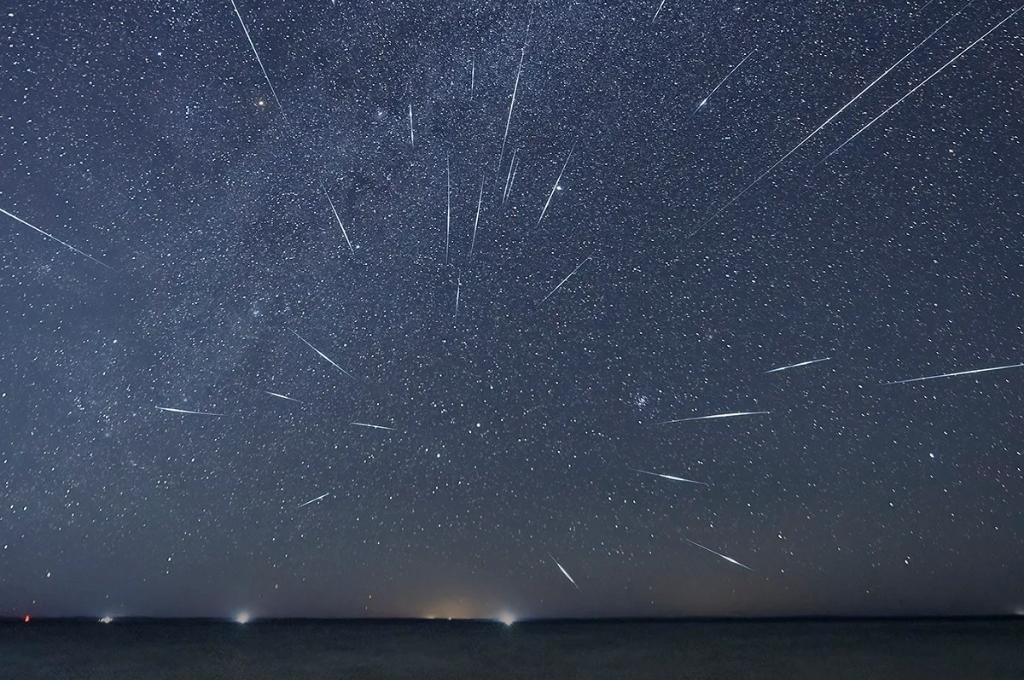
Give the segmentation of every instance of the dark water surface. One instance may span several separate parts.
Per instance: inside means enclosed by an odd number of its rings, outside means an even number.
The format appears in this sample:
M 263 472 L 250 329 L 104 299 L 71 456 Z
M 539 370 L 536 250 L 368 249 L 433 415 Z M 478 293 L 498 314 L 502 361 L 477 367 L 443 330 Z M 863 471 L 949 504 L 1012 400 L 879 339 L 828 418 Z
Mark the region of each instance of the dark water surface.
M 882 678 L 1021 680 L 1024 676 L 1024 621 L 751 622 L 554 622 L 518 623 L 511 626 L 484 622 L 335 622 L 307 621 L 234 623 L 185 621 L 41 622 L 0 624 L 0 679 L 28 680 L 39 678 L 84 679 L 184 679 L 509 678 L 680 678 L 737 680 L 751 678 L 824 678 L 828 680 Z

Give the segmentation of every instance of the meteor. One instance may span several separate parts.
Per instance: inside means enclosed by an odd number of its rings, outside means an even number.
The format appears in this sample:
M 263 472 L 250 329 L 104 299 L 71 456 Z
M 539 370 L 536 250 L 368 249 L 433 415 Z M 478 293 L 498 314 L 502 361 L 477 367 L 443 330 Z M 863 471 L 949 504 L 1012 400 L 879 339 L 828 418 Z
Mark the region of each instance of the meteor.
M 341 367 L 325 354 L 316 348 L 297 333 L 295 331 L 291 331 L 294 335 L 310 348 L 314 350 L 318 355 L 344 374 L 354 380 L 356 377 Z
M 215 417 L 223 417 L 224 414 L 215 413 L 180 409 L 169 407 L 165 407 L 157 406 L 156 408 L 161 411 L 182 414 L 197 415 Z
M 754 571 L 751 568 L 726 555 L 719 553 L 707 547 L 688 539 L 686 539 L 689 543 L 723 559 L 731 563 L 741 567 L 749 571 Z
M 750 411 L 746 412 L 735 412 L 710 415 L 663 421 L 655 424 L 669 424 L 683 422 L 718 419 L 754 415 L 766 415 L 770 413 L 766 411 Z
M 578 585 L 574 580 L 559 562 L 549 553 L 549 557 L 554 561 L 556 565 L 561 572 L 576 588 L 582 592 Z
M 248 41 L 260 67 L 273 96 L 279 107 L 283 112 L 283 108 L 261 59 L 234 0 L 230 1 L 238 18 Z
M 376 429 L 380 430 L 395 431 L 396 428 L 373 424 L 353 421 L 354 422 L 349 423 L 354 426 Z
M 643 470 L 630 468 L 631 471 L 642 474 L 668 479 L 670 480 L 695 484 L 703 485 L 707 486 L 707 483 L 665 474 L 656 473 Z
M 100 261 L 94 257 L 37 227 L 15 215 L 1 208 L 0 213 L 1 213 L 34 230 L 44 236 L 82 255 L 108 269 L 114 271 L 111 267 Z
M 830 360 L 831 356 L 826 358 L 810 360 L 775 368 L 765 371 L 764 374 L 768 374 L 782 371 L 814 364 Z
M 962 371 L 909 379 L 881 383 L 887 385 L 904 384 L 925 381 L 942 378 L 952 377 L 1004 370 L 1024 367 L 1024 363 L 1002 366 L 987 368 Z
M 297 508 L 301 508 L 305 506 L 321 500 L 331 494 L 329 492 L 322 495 L 300 504 Z
M 299 400 L 286 395 L 270 391 L 265 390 L 264 392 L 269 395 L 285 400 L 294 402 L 303 403 Z

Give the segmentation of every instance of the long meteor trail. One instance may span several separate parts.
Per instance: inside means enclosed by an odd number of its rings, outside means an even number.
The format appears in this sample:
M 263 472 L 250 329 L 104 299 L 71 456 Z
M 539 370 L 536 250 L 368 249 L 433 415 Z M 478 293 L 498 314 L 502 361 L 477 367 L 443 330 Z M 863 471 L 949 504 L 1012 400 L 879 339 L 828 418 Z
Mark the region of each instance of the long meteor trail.
M 195 415 L 215 417 L 223 417 L 225 414 L 180 409 L 169 407 L 165 407 L 157 406 L 156 409 L 166 412 L 181 414 Z
M 395 431 L 396 428 L 385 426 L 361 422 L 353 421 L 349 424 L 356 426 L 374 429 L 390 431 Z
M 727 74 L 715 87 L 712 91 L 699 102 L 697 106 L 691 114 L 691 118 L 701 109 L 706 106 L 711 97 L 720 89 L 733 73 L 739 69 L 743 64 L 753 53 L 757 51 L 757 48 L 754 48 L 735 66 Z
M 511 119 L 516 99 L 519 83 L 523 68 L 523 63 L 525 56 L 526 43 L 525 40 L 521 51 L 521 56 L 516 76 L 505 129 L 502 143 L 497 166 L 499 172 L 503 160 L 503 156 L 506 145 L 510 127 Z M 529 36 L 529 25 L 527 31 L 527 40 Z
M 455 305 L 454 320 L 457 321 L 459 306 L 461 290 L 461 272 L 459 272 L 457 280 L 457 288 L 455 298 Z
M 927 381 L 941 378 L 954 377 L 996 371 L 1018 368 L 1024 367 L 1024 362 L 1019 364 L 977 369 L 948 373 L 909 379 L 881 383 L 887 385 L 904 384 L 916 382 Z
M 821 160 L 816 166 L 823 163 L 868 129 L 936 76 L 963 56 L 967 52 L 991 34 L 1024 8 L 1022 5 L 1016 9 L 981 36 L 957 54 L 929 76 L 923 80 L 847 139 Z
M 352 254 L 354 255 L 354 250 L 351 242 L 350 241 L 341 219 L 330 196 L 327 192 L 325 187 L 321 186 L 328 201 L 345 240 Z
M 556 565 L 561 572 L 576 588 L 582 592 L 579 586 L 560 563 L 549 553 L 549 556 Z
M 478 198 L 478 205 L 474 221 L 472 234 L 471 245 L 468 257 L 472 258 L 474 251 L 478 225 L 480 217 L 482 205 L 482 195 L 484 183 L 484 177 L 482 173 Z
M 715 551 L 705 546 L 688 539 L 686 539 L 688 543 L 700 548 L 720 558 L 745 569 L 749 571 L 755 571 L 749 567 L 730 557 Z
M 231 0 L 231 3 L 242 27 L 246 37 L 261 69 L 274 98 L 279 108 L 283 113 L 283 108 L 260 57 L 237 6 L 234 0 Z
M 282 394 L 271 391 L 264 390 L 265 393 L 271 396 L 284 400 L 300 403 L 302 403 L 301 401 L 295 398 Z
M 810 365 L 822 362 L 829 361 L 832 357 L 828 357 L 824 358 L 805 361 L 789 365 L 779 367 L 764 371 L 764 374 L 769 374 Z
M 538 303 L 538 305 L 543 303 L 549 298 L 569 280 L 585 263 L 592 258 L 589 256 L 576 266 L 576 268 L 568 275 L 553 289 Z
M 696 484 L 708 486 L 708 483 L 688 479 L 670 475 L 657 473 L 639 469 L 630 468 L 631 471 L 638 473 L 662 478 L 674 481 L 684 482 L 692 484 Z
M 446 227 L 445 258 L 445 265 L 448 265 L 449 261 L 450 227 L 451 219 L 451 193 L 450 170 L 450 157 L 446 157 L 447 196 Z
M 746 412 L 735 412 L 709 415 L 664 421 L 655 424 L 661 425 L 684 422 L 707 420 L 728 418 L 744 416 L 759 415 L 771 413 L 766 411 L 748 411 Z
M 661 0 L 652 18 L 651 22 L 654 23 L 658 17 L 665 3 L 665 0 Z
M 410 103 L 408 109 L 409 130 L 410 138 L 410 144 L 412 148 L 415 148 L 415 144 L 413 122 L 413 110 L 412 103 Z
M 507 202 L 512 186 L 512 181 L 517 164 L 517 156 L 519 148 L 517 147 L 513 152 L 510 162 L 505 187 L 503 193 L 502 202 L 503 206 Z
M 292 330 L 291 332 L 299 339 L 310 348 L 314 350 L 318 355 L 348 377 L 354 380 L 357 378 L 341 367 L 330 358 L 311 344 L 296 332 Z
M 0 213 L 1 213 L 34 230 L 40 234 L 91 260 L 113 272 L 113 268 L 102 262 L 92 256 L 62 240 L 35 226 L 15 215 L 1 208 Z
M 719 207 L 715 212 L 699 224 L 697 228 L 686 237 L 691 237 L 713 221 L 734 203 L 742 197 L 804 145 L 891 72 L 908 58 L 965 9 L 971 5 L 976 0 L 972 0 L 955 13 L 941 25 L 865 87 L 851 99 L 837 110 L 809 134 L 767 169 L 758 176 L 738 193 Z
M 553 197 L 555 193 L 558 189 L 563 175 L 572 156 L 575 146 L 575 141 L 570 150 L 559 174 L 554 184 L 545 204 L 542 209 L 537 225 L 539 225 L 544 218 Z
M 331 493 L 329 492 L 321 495 L 317 497 L 300 504 L 296 507 L 300 508 L 321 500 L 327 497 Z

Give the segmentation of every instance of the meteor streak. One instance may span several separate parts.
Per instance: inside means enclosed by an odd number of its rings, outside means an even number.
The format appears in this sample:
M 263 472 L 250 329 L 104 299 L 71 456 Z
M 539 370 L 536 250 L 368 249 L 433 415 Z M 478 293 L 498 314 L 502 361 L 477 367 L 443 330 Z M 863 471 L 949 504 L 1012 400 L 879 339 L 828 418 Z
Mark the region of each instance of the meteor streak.
M 576 268 L 568 275 L 553 289 L 538 303 L 538 305 L 544 302 L 567 282 L 585 263 L 591 259 L 589 256 L 576 266 Z
M 511 119 L 517 95 L 518 86 L 522 71 L 526 45 L 524 40 L 524 44 L 521 50 L 521 56 L 516 76 L 504 134 L 498 161 L 498 166 L 499 172 L 501 166 L 509 132 Z M 527 31 L 527 37 L 529 34 L 529 27 Z
M 719 553 L 707 547 L 688 539 L 686 539 L 689 543 L 721 558 L 731 563 L 741 567 L 749 571 L 754 571 L 751 568 L 726 555 Z
M 408 110 L 409 127 L 410 137 L 410 143 L 412 148 L 415 148 L 414 134 L 413 121 L 413 108 L 410 102 Z
M 719 207 L 715 212 L 698 225 L 696 229 L 687 236 L 688 239 L 698 232 L 720 215 L 734 203 L 743 196 L 805 144 L 809 141 L 844 111 L 872 88 L 895 68 L 901 64 L 965 9 L 975 1 L 970 2 L 955 13 L 941 25 L 865 87 L 850 100 L 841 107 L 766 170 L 758 176 L 738 193 Z
M 703 485 L 707 486 L 707 483 L 665 474 L 656 473 L 643 470 L 630 468 L 631 471 L 642 474 L 668 479 L 670 480 L 695 484 Z
M 754 48 L 735 66 L 727 74 L 704 99 L 701 100 L 691 115 L 691 118 L 702 108 L 707 104 L 709 100 L 734 72 L 740 68 L 743 64 L 753 53 L 757 51 L 757 48 Z
M 538 219 L 537 224 L 538 226 L 543 219 L 550 204 L 554 194 L 558 190 L 560 182 L 575 148 L 575 142 L 574 142 L 560 172 Z
M 100 261 L 87 253 L 54 236 L 31 224 L 17 216 L 1 208 L 0 213 L 1 213 L 32 229 L 46 237 L 58 243 L 108 269 L 112 271 L 114 269 Z
M 516 161 L 519 148 L 517 147 L 513 152 L 510 163 L 505 186 L 503 193 L 502 203 L 506 204 L 511 188 L 511 183 L 516 165 Z
M 446 230 L 445 259 L 445 265 L 449 264 L 450 225 L 451 211 L 451 196 L 450 173 L 450 158 L 446 157 L 447 194 Z
M 763 411 L 750 411 L 746 412 L 736 412 L 710 415 L 663 421 L 655 424 L 668 424 L 684 422 L 717 419 L 755 415 L 768 414 L 771 412 Z
M 156 408 L 161 411 L 182 414 L 196 415 L 216 417 L 223 417 L 224 414 L 215 413 L 180 409 L 169 407 L 165 407 L 157 406 Z
M 561 572 L 576 588 L 582 592 L 578 585 L 560 563 L 549 553 L 549 556 L 556 565 Z
M 354 422 L 349 423 L 354 426 L 358 426 L 368 428 L 383 430 L 391 431 L 395 431 L 396 428 L 373 424 L 353 421 Z
M 459 272 L 457 280 L 457 289 L 455 299 L 455 307 L 454 318 L 457 322 L 457 318 L 459 309 L 459 305 L 461 289 L 461 272 Z
M 765 371 L 764 374 L 768 374 L 782 371 L 814 364 L 830 360 L 831 356 L 826 358 L 805 361 L 775 368 Z
M 331 494 L 329 492 L 300 504 L 297 508 L 301 508 L 305 506 L 321 500 Z
M 238 18 L 248 41 L 266 80 L 267 83 L 278 106 L 283 112 L 283 108 L 261 59 L 252 40 L 242 17 L 234 0 L 230 1 Z
M 659 15 L 665 3 L 665 0 L 661 0 L 651 20 L 653 24 Z
M 820 165 L 839 151 L 905 100 L 932 79 L 963 56 L 967 52 L 991 34 L 1024 8 L 1023 6 L 1016 9 L 981 36 L 957 54 L 929 76 L 923 80 L 847 139 L 815 165 Z
M 478 200 L 478 206 L 474 222 L 471 242 L 471 246 L 468 257 L 472 258 L 475 246 L 475 242 L 477 233 L 477 229 L 480 217 L 482 204 L 482 194 L 484 182 L 484 176 L 481 174 L 481 179 Z
M 338 213 L 330 197 L 325 188 L 321 185 L 325 195 L 329 202 L 330 206 L 338 224 L 341 229 L 344 238 L 352 254 L 354 255 L 354 250 Z
M 291 331 L 294 335 L 310 348 L 314 350 L 318 355 L 351 379 L 355 380 L 355 376 L 350 373 L 341 367 L 326 355 L 316 348 L 297 333 L 295 331 Z
M 1024 363 L 1001 366 L 995 367 L 969 370 L 949 373 L 909 379 L 881 383 L 887 385 L 904 384 L 908 383 L 926 381 L 935 379 L 968 375 L 1024 367 Z
M 270 391 L 263 391 L 267 394 L 281 399 L 299 403 L 303 403 L 299 400 L 286 395 Z

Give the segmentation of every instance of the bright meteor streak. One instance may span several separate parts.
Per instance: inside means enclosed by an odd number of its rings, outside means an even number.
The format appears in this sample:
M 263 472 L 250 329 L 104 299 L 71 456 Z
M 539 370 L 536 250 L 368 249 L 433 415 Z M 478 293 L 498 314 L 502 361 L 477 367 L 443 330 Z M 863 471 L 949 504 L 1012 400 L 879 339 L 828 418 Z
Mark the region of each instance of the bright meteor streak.
M 341 367 L 325 354 L 319 350 L 297 333 L 295 331 L 291 331 L 294 335 L 310 348 L 314 350 L 318 355 L 340 371 L 341 372 L 350 378 L 355 379 L 353 375 Z
M 272 396 L 285 400 L 294 402 L 303 403 L 299 400 L 286 395 L 270 391 L 265 391 L 265 393 Z
M 685 540 L 689 543 L 723 559 L 731 563 L 741 567 L 749 571 L 754 571 L 751 568 L 726 555 L 719 553 L 707 547 L 688 539 Z
M 1001 366 L 995 367 L 969 370 L 949 373 L 909 379 L 881 383 L 887 385 L 904 384 L 908 383 L 925 381 L 942 378 L 961 376 L 1024 367 L 1024 363 Z
M 301 508 L 305 506 L 321 500 L 331 494 L 329 492 L 321 495 L 317 497 L 300 504 L 297 508 Z
M 768 374 L 801 367 L 818 363 L 831 360 L 831 357 L 805 361 L 789 365 L 779 367 L 765 371 L 764 373 Z
M 354 426 L 376 429 L 380 430 L 395 431 L 396 428 L 373 424 L 361 422 L 354 422 L 349 423 Z
M 705 420 L 729 418 L 734 417 L 756 415 L 766 415 L 770 413 L 766 411 L 749 411 L 747 412 L 736 412 L 710 415 L 670 420 L 660 422 L 656 424 L 668 424 L 684 422 Z
M 161 411 L 182 414 L 196 415 L 216 417 L 223 417 L 224 414 L 180 409 L 169 407 L 156 406 L 156 408 Z
M 549 557 L 554 561 L 556 565 L 561 572 L 576 588 L 582 592 L 578 585 L 574 580 L 559 562 L 549 553 Z
M 106 268 L 112 271 L 111 267 L 92 256 L 62 240 L 24 220 L 17 216 L 1 208 L 0 213 L 1 213 L 34 230 L 40 234 L 52 240 Z
M 630 468 L 631 471 L 638 473 L 662 478 L 674 481 L 684 482 L 694 484 L 704 485 L 707 486 L 707 483 L 665 474 L 658 473 L 637 469 Z

